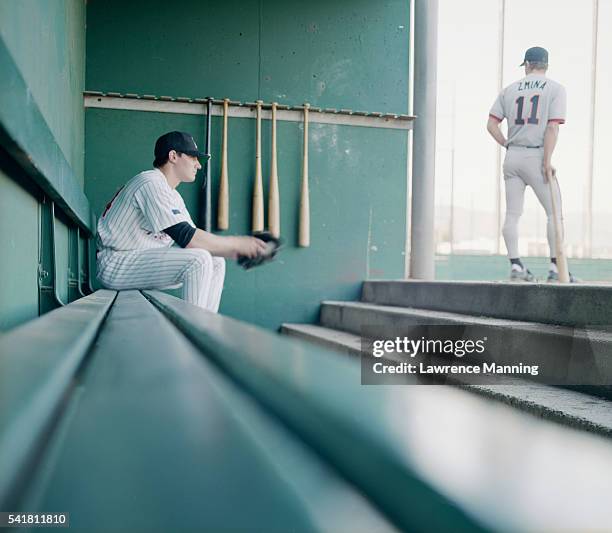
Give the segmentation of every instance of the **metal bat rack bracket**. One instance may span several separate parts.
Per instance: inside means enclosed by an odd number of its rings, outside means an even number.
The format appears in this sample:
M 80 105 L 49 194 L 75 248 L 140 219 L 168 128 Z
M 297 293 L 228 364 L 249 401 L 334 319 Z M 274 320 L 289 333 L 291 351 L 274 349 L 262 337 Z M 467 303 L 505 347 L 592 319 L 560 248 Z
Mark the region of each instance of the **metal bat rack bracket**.
M 192 99 L 184 97 L 175 97 L 129 94 L 123 94 L 111 92 L 106 93 L 91 91 L 85 91 L 84 96 L 84 107 L 89 108 L 95 108 L 173 113 L 180 114 L 206 115 L 207 103 L 211 102 L 211 116 L 223 116 L 223 100 L 210 97 L 199 99 Z M 374 112 L 354 111 L 346 109 L 325 109 L 314 107 L 309 107 L 310 114 L 309 123 L 316 123 L 407 130 L 412 129 L 413 121 L 416 117 L 410 115 Z M 245 102 L 229 101 L 229 117 L 256 119 L 256 102 Z M 277 104 L 277 121 L 303 122 L 303 114 L 304 106 L 292 106 Z M 261 109 L 261 119 L 271 120 L 271 104 L 263 103 Z

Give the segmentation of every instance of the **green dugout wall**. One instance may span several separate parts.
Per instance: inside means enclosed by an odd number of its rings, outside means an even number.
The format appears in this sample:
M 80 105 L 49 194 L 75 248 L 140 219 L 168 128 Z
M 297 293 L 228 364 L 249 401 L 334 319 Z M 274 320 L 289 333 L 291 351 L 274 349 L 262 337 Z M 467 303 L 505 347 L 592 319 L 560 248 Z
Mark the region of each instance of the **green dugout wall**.
M 94 0 L 87 3 L 86 89 L 92 91 L 195 98 L 211 96 L 247 102 L 262 101 L 293 105 L 309 102 L 312 106 L 399 114 L 407 112 L 408 90 L 409 4 L 402 1 L 279 2 L 275 0 L 212 2 L 189 0 L 172 3 L 155 0 L 148 3 Z M 321 299 L 355 298 L 365 278 L 399 278 L 403 276 L 406 216 L 407 131 L 365 127 L 318 124 L 310 124 L 310 162 L 311 248 L 297 248 L 297 219 L 302 147 L 302 125 L 292 122 L 280 122 L 278 126 L 281 232 L 287 246 L 276 262 L 248 273 L 229 263 L 221 312 L 274 329 L 283 321 L 313 321 L 316 317 Z M 192 132 L 200 145 L 204 143 L 204 118 L 200 116 L 104 109 L 87 109 L 85 135 L 85 190 L 96 215 L 126 179 L 151 166 L 153 141 L 162 133 L 175 128 Z M 249 232 L 252 180 L 254 175 L 255 121 L 244 118 L 229 119 L 230 235 Z M 213 205 L 218 187 L 222 119 L 214 117 L 212 127 L 212 151 Z M 193 215 L 199 209 L 201 178 L 193 185 L 182 184 L 179 189 Z M 265 194 L 269 172 L 270 123 L 263 120 L 262 157 Z
M 56 241 L 58 273 L 57 293 L 65 301 L 76 298 L 70 288 L 70 270 L 78 270 L 74 263 L 77 224 L 84 231 L 91 226 L 91 214 L 83 190 L 84 130 L 84 112 L 82 102 L 85 74 L 85 3 L 77 0 L 54 1 L 44 0 L 3 0 L 0 4 L 0 228 L 0 332 L 30 319 L 52 307 L 52 303 L 39 298 L 39 261 L 44 253 L 43 270 L 47 269 L 49 251 L 46 226 L 41 228 L 41 219 L 52 198 L 56 203 Z
M 7 0 L 0 3 L 0 225 L 0 331 L 7 330 L 58 305 L 48 287 L 56 276 L 56 297 L 65 303 L 79 296 L 74 287 L 86 272 L 84 240 L 76 241 L 76 229 L 87 236 L 107 200 L 129 177 L 151 166 L 153 142 L 163 132 L 174 128 L 193 132 L 200 145 L 205 141 L 203 116 L 83 108 L 83 90 L 196 98 L 211 96 L 253 103 L 256 99 L 284 104 L 400 114 L 407 112 L 408 88 L 409 3 L 395 0 L 375 3 L 360 0 L 328 2 L 229 1 L 221 3 L 187 0 L 173 3 L 63 0 Z M 287 246 L 275 263 L 248 273 L 229 263 L 221 312 L 274 329 L 283 321 L 314 321 L 321 299 L 355 298 L 364 278 L 401 278 L 404 268 L 407 148 L 408 131 L 348 125 L 310 123 L 310 152 L 311 248 L 297 248 L 297 216 L 301 175 L 302 125 L 296 122 L 278 122 L 278 137 L 282 235 Z M 231 118 L 229 128 L 230 202 L 230 235 L 249 232 L 256 123 L 248 118 Z M 218 188 L 221 120 L 215 116 L 212 126 L 212 163 L 213 205 Z M 201 175 L 197 183 L 180 189 L 193 215 L 199 211 Z M 57 276 L 50 269 L 50 203 L 55 205 Z M 269 172 L 270 123 L 263 120 L 264 193 Z

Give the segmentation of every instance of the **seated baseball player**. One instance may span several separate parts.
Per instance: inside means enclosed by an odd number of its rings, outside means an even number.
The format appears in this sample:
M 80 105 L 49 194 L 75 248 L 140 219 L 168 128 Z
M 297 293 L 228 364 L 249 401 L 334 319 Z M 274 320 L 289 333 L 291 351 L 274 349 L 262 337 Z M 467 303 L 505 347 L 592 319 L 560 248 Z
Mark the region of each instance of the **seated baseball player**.
M 184 300 L 214 312 L 218 311 L 225 275 L 225 258 L 235 259 L 239 257 L 255 258 L 266 251 L 266 244 L 258 238 L 247 236 L 218 236 L 196 227 L 177 188 L 178 184 L 194 182 L 201 165 L 198 158 L 207 157 L 198 148 L 192 136 L 183 132 L 174 131 L 162 135 L 155 144 L 153 170 L 143 171 L 132 178 L 121 188 L 107 205 L 98 223 L 98 249 L 97 256 L 98 278 L 106 288 L 117 290 L 134 289 L 161 289 L 182 284 L 182 296 Z

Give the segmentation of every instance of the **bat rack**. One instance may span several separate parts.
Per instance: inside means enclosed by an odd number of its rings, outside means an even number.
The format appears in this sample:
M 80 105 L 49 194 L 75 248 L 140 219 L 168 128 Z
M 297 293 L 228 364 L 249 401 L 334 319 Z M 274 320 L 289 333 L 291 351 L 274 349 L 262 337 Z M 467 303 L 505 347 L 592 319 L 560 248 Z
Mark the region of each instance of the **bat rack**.
M 84 91 L 84 107 L 93 108 L 203 115 L 207 114 L 207 101 L 212 100 L 211 116 L 223 116 L 223 99 L 210 97 L 192 99 L 184 97 L 155 96 L 151 95 L 124 94 L 113 92 Z M 411 130 L 415 116 L 403 114 L 357 111 L 346 109 L 319 108 L 310 106 L 309 123 L 316 123 L 390 129 Z M 242 102 L 229 100 L 229 117 L 236 118 L 255 118 L 256 102 Z M 277 121 L 303 122 L 303 105 L 292 106 L 277 103 Z M 262 103 L 262 119 L 271 120 L 271 103 Z

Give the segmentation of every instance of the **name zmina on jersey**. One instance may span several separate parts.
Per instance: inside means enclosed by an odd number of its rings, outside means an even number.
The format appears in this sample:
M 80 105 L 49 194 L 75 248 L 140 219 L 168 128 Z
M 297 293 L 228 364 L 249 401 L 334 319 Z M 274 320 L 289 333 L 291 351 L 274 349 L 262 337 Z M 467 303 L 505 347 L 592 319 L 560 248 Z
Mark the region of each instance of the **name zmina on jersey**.
M 541 80 L 524 80 L 519 82 L 517 89 L 518 91 L 538 89 L 542 90 L 547 86 L 547 81 Z

